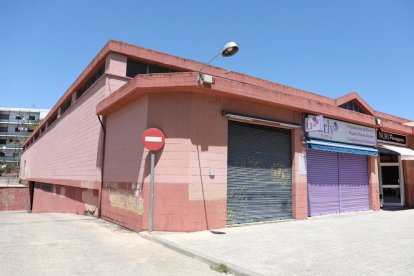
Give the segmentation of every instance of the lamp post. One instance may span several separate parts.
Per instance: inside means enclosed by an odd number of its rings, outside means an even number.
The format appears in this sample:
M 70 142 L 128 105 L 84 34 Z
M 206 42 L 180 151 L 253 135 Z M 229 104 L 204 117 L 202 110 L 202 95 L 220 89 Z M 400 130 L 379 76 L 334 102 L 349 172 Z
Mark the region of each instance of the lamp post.
M 205 82 L 210 84 L 214 82 L 214 81 L 213 77 L 208 75 L 202 74 L 202 70 L 211 63 L 220 55 L 223 57 L 228 57 L 232 56 L 238 52 L 239 51 L 239 47 L 237 43 L 233 41 L 226 43 L 220 51 L 207 63 L 202 66 L 198 71 L 197 77 L 197 81 L 201 84 L 205 83 Z

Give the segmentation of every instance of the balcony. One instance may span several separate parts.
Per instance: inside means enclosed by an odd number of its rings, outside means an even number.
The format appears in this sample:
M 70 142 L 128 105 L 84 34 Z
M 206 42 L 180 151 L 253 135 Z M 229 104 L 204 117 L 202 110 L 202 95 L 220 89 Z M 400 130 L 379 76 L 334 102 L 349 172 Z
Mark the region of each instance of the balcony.
M 19 158 L 20 157 L 14 156 L 0 156 L 0 162 L 18 162 Z

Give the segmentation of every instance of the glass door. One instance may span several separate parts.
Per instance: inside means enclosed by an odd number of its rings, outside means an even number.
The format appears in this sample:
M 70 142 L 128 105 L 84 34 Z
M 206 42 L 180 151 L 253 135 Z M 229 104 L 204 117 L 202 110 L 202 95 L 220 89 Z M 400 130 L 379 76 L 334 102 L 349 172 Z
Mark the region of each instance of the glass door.
M 382 206 L 404 206 L 404 185 L 403 181 L 402 172 L 401 161 L 399 156 L 395 156 L 395 160 L 386 160 L 389 162 L 380 162 L 380 184 L 381 200 Z

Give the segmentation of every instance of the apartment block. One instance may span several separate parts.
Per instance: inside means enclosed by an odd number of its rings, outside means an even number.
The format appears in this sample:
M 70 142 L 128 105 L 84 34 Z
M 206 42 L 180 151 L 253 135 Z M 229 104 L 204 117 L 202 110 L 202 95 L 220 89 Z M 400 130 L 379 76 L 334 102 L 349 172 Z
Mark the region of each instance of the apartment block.
M 39 124 L 39 120 L 45 118 L 49 111 L 49 109 L 30 108 L 6 107 L 0 107 L 0 166 L 13 164 L 18 166 L 22 149 L 22 145 L 30 134 L 34 131 L 35 127 Z

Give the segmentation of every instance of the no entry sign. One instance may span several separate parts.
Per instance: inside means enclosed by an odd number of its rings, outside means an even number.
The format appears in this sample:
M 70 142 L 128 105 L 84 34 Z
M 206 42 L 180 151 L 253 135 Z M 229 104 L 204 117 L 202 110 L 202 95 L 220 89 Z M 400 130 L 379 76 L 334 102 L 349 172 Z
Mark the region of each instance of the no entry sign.
M 155 151 L 159 150 L 164 146 L 165 142 L 165 137 L 162 131 L 156 128 L 150 128 L 145 130 L 142 136 L 142 143 L 146 149 L 150 151 L 151 158 L 150 175 L 150 195 L 148 231 L 148 232 L 152 233 L 153 224 L 154 192 L 154 175 L 155 155 Z
M 150 128 L 146 130 L 145 130 L 142 136 L 142 143 L 146 149 L 150 150 L 151 151 L 157 151 L 161 149 L 164 146 L 165 142 L 165 137 L 162 131 L 156 128 Z

